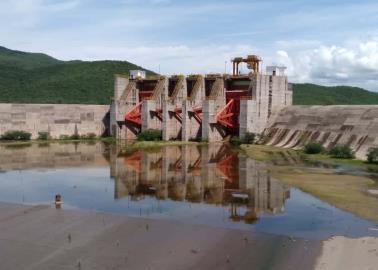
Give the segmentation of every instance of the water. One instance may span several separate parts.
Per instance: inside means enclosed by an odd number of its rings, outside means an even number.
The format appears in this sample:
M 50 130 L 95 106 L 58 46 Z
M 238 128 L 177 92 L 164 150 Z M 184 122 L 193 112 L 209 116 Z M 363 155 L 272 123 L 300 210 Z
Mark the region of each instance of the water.
M 159 150 L 139 151 L 124 151 L 123 147 L 99 143 L 90 144 L 61 144 L 39 145 L 35 144 L 17 148 L 0 146 L 0 201 L 4 202 L 28 204 L 53 204 L 54 194 L 61 194 L 64 202 L 63 208 L 76 208 L 123 214 L 130 216 L 172 220 L 186 223 L 201 224 L 293 236 L 300 236 L 314 238 L 326 238 L 336 234 L 354 237 L 370 235 L 378 236 L 378 232 L 368 228 L 377 228 L 375 224 L 334 207 L 300 190 L 286 186 L 269 174 L 264 163 L 249 159 L 243 154 L 225 145 L 166 147 Z

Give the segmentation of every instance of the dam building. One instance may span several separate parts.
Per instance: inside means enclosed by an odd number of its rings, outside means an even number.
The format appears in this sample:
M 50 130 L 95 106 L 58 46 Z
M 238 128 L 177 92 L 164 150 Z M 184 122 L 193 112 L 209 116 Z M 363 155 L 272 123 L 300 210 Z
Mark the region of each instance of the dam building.
M 262 133 L 265 129 L 271 116 L 288 106 L 292 106 L 292 93 L 284 67 L 268 66 L 265 73 L 260 72 L 261 59 L 255 55 L 250 55 L 245 58 L 240 57 L 232 59 L 233 67 L 233 74 L 220 74 L 192 75 L 156 76 L 146 77 L 144 72 L 138 71 L 131 71 L 128 77 L 120 75 L 115 75 L 115 90 L 110 112 L 110 132 L 118 139 L 135 139 L 138 133 L 150 129 L 162 130 L 163 140 L 181 140 L 185 141 L 197 139 L 212 141 L 220 141 L 228 136 L 241 136 L 247 132 Z M 245 64 L 249 70 L 249 74 L 240 74 L 240 64 Z

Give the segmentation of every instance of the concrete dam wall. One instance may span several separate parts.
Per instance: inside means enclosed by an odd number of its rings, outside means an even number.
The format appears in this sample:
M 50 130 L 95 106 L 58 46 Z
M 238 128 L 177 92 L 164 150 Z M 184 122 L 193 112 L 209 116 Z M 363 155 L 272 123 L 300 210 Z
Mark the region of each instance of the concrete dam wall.
M 271 145 L 287 148 L 300 149 L 307 143 L 311 141 L 321 142 L 327 149 L 336 144 L 348 144 L 355 152 L 357 159 L 366 159 L 368 148 L 378 146 L 378 105 L 334 105 L 332 106 L 292 106 L 284 108 L 278 113 L 272 117 L 267 129 L 264 132 L 264 144 Z
M 108 135 L 109 131 L 109 105 L 89 105 L 57 104 L 0 104 L 0 135 L 9 130 L 23 130 L 31 133 L 33 139 L 38 138 L 38 132 L 49 132 L 53 138 L 58 138 L 62 135 L 72 135 L 76 133 L 80 135 L 84 135 L 90 133 L 95 133 L 97 136 Z

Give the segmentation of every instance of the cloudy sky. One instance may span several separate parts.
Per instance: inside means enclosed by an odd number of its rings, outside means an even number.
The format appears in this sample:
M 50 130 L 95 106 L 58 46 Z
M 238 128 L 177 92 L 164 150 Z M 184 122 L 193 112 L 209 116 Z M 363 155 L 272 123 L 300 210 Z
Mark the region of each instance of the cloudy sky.
M 253 53 L 261 56 L 264 60 L 263 65 L 280 64 L 287 66 L 290 80 L 294 82 L 311 82 L 329 85 L 352 85 L 364 87 L 370 90 L 378 91 L 378 1 L 373 0 L 227 0 L 56 0 L 0 0 L 0 45 L 14 49 L 37 52 L 43 52 L 60 59 L 100 60 L 105 59 L 128 60 L 155 71 L 167 74 L 184 73 L 224 72 L 226 60 L 226 70 L 232 69 L 229 60 L 235 56 L 242 56 Z

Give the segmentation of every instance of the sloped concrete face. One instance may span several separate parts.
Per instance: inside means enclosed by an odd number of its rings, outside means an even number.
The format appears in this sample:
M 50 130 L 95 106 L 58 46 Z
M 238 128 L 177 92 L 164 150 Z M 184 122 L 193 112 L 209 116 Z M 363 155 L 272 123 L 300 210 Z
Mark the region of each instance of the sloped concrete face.
M 154 113 L 158 107 L 157 102 L 158 101 L 152 100 L 144 100 L 142 104 L 142 114 L 141 118 L 142 122 L 142 131 L 145 131 L 151 129 L 155 129 L 160 130 L 162 129 L 161 125 L 161 120 Z
M 264 134 L 266 144 L 289 148 L 299 149 L 309 142 L 312 141 L 318 142 L 329 148 L 337 144 L 348 144 L 355 152 L 357 159 L 365 159 L 369 148 L 374 147 L 378 147 L 378 105 L 336 105 L 334 106 L 292 106 L 284 108 L 279 112 L 272 116 L 271 120 Z
M 172 104 L 168 102 L 164 102 L 163 105 L 163 117 L 162 132 L 163 140 L 167 141 L 172 140 L 181 139 L 182 129 L 182 122 L 181 124 L 182 119 L 177 118 L 176 114 L 174 112 L 177 107 L 177 105 L 172 105 Z
M 202 124 L 200 120 L 194 116 L 195 114 L 193 107 L 194 107 L 191 103 L 190 101 L 183 101 L 182 106 L 182 115 L 184 116 L 182 120 L 182 140 L 185 141 L 189 141 L 190 139 L 201 138 L 202 136 Z
M 0 104 L 0 135 L 11 130 L 23 130 L 31 133 L 33 139 L 37 138 L 39 132 L 49 132 L 53 138 L 58 138 L 62 135 L 72 135 L 76 133 L 80 135 L 85 135 L 89 133 L 93 133 L 97 136 L 108 135 L 110 105 L 84 105 L 50 104 Z
M 217 105 L 215 100 L 205 100 L 203 104 L 203 109 L 202 130 L 202 138 L 209 141 L 210 142 L 222 141 L 223 137 L 226 135 L 224 131 L 221 126 L 217 123 L 216 117 L 216 113 L 218 110 L 220 106 L 217 109 Z

